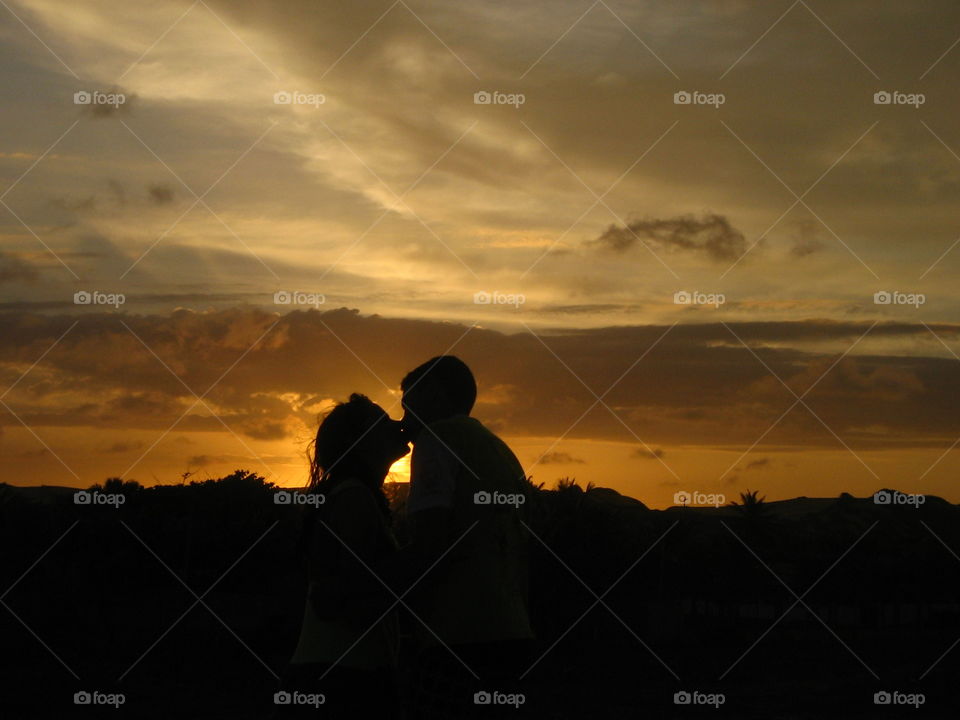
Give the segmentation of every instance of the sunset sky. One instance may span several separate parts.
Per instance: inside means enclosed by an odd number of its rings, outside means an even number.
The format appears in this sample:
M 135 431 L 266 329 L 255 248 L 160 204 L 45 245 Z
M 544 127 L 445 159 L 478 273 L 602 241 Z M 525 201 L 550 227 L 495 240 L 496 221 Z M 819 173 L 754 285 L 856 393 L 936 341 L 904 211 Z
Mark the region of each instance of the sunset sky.
M 568 476 L 614 488 L 654 507 L 669 506 L 678 490 L 727 494 L 757 488 L 770 499 L 871 493 L 885 486 L 958 500 L 960 417 L 960 127 L 960 6 L 952 2 L 622 2 L 338 2 L 3 0 L 0 17 L 0 482 L 86 486 L 115 475 L 150 484 L 219 476 L 244 467 L 288 487 L 305 482 L 304 452 L 321 413 L 353 391 L 365 392 L 399 418 L 399 383 L 407 369 L 446 351 L 471 364 L 481 389 L 475 414 L 506 439 L 537 483 Z

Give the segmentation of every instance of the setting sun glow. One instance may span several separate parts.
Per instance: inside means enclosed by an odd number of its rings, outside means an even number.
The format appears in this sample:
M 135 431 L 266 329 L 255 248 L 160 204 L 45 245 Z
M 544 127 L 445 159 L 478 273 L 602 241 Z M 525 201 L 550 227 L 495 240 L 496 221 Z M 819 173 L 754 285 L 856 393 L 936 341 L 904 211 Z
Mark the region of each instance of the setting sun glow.
M 410 474 L 410 453 L 395 462 L 391 467 L 388 473 L 387 482 L 409 482 Z

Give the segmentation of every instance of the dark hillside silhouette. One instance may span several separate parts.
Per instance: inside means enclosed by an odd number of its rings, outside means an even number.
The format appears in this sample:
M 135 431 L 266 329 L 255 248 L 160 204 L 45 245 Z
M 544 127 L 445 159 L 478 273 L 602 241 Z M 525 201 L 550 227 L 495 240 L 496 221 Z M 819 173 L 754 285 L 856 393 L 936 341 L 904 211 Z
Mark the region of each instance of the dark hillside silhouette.
M 928 699 L 924 712 L 948 713 L 957 703 L 954 686 L 960 656 L 948 653 L 921 682 L 915 668 L 931 666 L 960 634 L 960 563 L 948 548 L 960 549 L 960 508 L 931 496 L 919 507 L 874 504 L 873 498 L 800 498 L 772 503 L 749 491 L 734 506 L 653 510 L 612 490 L 563 481 L 555 490 L 529 484 L 527 522 L 531 535 L 531 612 L 541 654 L 556 643 L 528 673 L 528 704 L 512 717 L 627 718 L 643 703 L 654 717 L 683 717 L 672 693 L 684 689 L 724 692 L 727 701 L 717 715 L 742 718 L 775 717 L 769 712 L 790 687 L 794 710 L 812 711 L 826 703 L 848 717 L 876 717 L 871 697 L 880 688 L 922 689 Z M 296 640 L 302 610 L 303 578 L 294 554 L 300 507 L 274 502 L 278 489 L 255 474 L 240 470 L 220 479 L 151 487 L 110 479 L 90 490 L 124 495 L 121 505 L 75 505 L 73 489 L 0 486 L 0 548 L 3 588 L 16 584 L 3 601 L 80 677 L 79 681 L 9 612 L 0 613 L 0 630 L 9 662 L 3 679 L 6 717 L 30 717 L 38 696 L 64 717 L 78 709 L 60 702 L 82 687 L 125 692 L 132 717 L 269 717 L 277 673 Z M 406 485 L 388 484 L 386 491 L 396 511 L 405 503 Z M 757 643 L 757 639 L 796 601 L 787 584 L 821 620 L 798 603 Z M 66 531 L 66 535 L 33 568 L 33 563 Z M 403 539 L 402 512 L 394 512 Z M 17 704 L 29 688 L 33 700 Z

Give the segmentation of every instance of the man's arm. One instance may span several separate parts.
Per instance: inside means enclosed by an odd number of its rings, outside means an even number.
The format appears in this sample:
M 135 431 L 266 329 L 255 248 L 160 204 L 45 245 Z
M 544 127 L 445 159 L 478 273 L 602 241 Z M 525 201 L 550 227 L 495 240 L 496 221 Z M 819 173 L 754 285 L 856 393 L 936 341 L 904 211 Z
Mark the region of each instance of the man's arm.
M 450 545 L 456 538 L 451 537 L 453 497 L 459 462 L 450 450 L 425 428 L 420 438 L 415 445 L 411 462 L 411 484 L 407 507 L 411 530 L 411 541 L 395 558 L 391 568 L 387 570 L 388 582 L 400 594 L 420 578 L 448 549 Z

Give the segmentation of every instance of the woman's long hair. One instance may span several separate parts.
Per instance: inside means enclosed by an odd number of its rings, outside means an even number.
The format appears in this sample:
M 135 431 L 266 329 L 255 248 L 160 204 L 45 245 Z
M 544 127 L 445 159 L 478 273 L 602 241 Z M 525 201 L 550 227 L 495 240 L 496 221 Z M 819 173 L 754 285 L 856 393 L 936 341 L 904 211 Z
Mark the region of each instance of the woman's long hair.
M 370 477 L 370 468 L 364 452 L 365 446 L 362 439 L 380 419 L 386 417 L 382 410 L 365 395 L 353 393 L 346 402 L 338 403 L 321 421 L 315 438 L 308 449 L 309 473 L 307 492 L 321 494 L 327 498 L 337 485 L 350 478 L 361 480 L 369 487 L 388 523 L 391 517 L 388 501 L 381 488 L 377 487 L 375 482 L 365 482 L 380 479 Z M 302 550 L 324 505 L 320 504 L 316 510 L 308 511 L 304 518 L 303 533 L 297 546 Z

